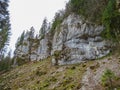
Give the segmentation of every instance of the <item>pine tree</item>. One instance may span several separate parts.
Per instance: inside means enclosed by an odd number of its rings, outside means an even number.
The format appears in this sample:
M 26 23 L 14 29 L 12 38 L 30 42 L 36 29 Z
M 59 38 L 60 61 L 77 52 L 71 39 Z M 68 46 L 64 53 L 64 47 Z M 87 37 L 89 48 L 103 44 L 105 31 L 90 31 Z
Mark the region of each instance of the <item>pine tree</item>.
M 9 18 L 9 13 L 7 7 L 8 9 L 8 0 L 0 0 L 0 61 L 5 50 L 5 48 L 9 43 L 9 39 L 10 37 L 9 38 L 10 34 L 10 25 L 9 21 L 10 23 Z
M 29 33 L 28 42 L 29 40 L 29 47 L 28 54 L 29 52 L 29 57 L 28 58 L 30 62 L 31 60 L 31 55 L 33 43 L 34 38 L 34 34 L 35 30 L 34 27 L 31 27 Z
M 111 30 L 112 21 L 112 18 L 115 17 L 114 12 L 115 14 L 116 2 L 115 0 L 109 0 L 108 4 L 103 13 L 102 19 L 104 26 L 105 24 L 106 30 L 106 37 L 110 39 L 113 37 L 111 36 L 115 33 Z M 115 27 L 114 26 L 114 28 L 115 28 Z
M 47 31 L 46 31 L 48 27 L 47 19 L 46 17 L 43 21 L 39 34 L 40 37 L 43 38 L 44 38 L 45 35 Z
M 19 38 L 18 39 L 16 44 L 16 48 L 23 44 L 23 42 L 25 35 L 25 31 L 23 31 L 23 32 Z

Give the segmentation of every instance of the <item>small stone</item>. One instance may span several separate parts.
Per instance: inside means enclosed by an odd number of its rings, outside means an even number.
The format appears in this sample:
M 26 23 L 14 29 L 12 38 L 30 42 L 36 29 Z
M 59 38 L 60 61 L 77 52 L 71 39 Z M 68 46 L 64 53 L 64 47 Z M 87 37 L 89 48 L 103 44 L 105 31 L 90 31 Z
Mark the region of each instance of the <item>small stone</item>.
M 83 63 L 82 67 L 86 67 L 85 63 L 84 65 Z
M 90 66 L 90 69 L 93 70 L 95 69 L 95 66 Z
M 73 70 L 77 68 L 74 66 L 70 68 L 72 69 L 70 70 Z

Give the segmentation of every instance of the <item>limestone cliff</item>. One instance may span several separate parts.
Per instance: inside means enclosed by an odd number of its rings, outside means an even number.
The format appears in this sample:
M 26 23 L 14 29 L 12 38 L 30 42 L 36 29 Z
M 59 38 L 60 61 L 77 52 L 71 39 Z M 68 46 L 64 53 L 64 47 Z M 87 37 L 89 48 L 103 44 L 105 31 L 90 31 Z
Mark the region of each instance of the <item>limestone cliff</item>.
M 23 35 L 23 39 L 21 42 L 18 38 L 18 42 L 15 44 L 18 44 L 20 42 L 22 43 L 19 45 L 16 45 L 16 48 L 14 54 L 15 52 L 15 63 L 17 59 L 18 60 L 21 60 L 26 61 L 24 60 L 29 61 L 27 60 L 31 61 L 35 61 L 37 60 L 37 61 L 48 57 L 49 56 L 48 45 L 48 38 L 47 34 L 48 32 L 45 33 L 43 38 L 43 36 L 34 35 L 33 33 L 33 37 L 30 36 L 30 32 L 32 31 L 28 31 Z M 48 28 L 47 29 L 48 31 Z
M 41 36 L 31 38 L 32 42 L 30 45 L 29 36 L 29 31 L 24 37 L 23 44 L 18 47 L 17 48 L 15 51 L 15 56 L 24 59 L 26 59 L 31 58 L 29 59 L 33 61 L 36 60 L 40 60 L 46 58 L 50 55 L 52 55 L 53 56 L 52 61 L 53 64 L 60 64 L 58 65 L 70 64 L 79 63 L 86 60 L 93 60 L 102 57 L 106 55 L 110 52 L 109 45 L 101 36 L 101 33 L 104 29 L 105 28 L 101 25 L 99 25 L 93 24 L 85 20 L 84 19 L 84 18 L 78 15 L 74 14 L 70 14 L 67 18 L 64 19 L 62 23 L 58 26 L 57 26 L 55 30 L 55 34 L 53 34 L 53 38 L 52 40 L 49 36 L 50 30 L 46 30 L 46 32 L 41 34 L 39 35 Z M 52 46 L 49 45 L 49 41 L 51 41 Z M 29 48 L 32 51 L 30 52 L 29 53 Z M 51 47 L 52 47 L 50 50 L 48 49 Z M 28 46 L 32 45 L 31 46 L 31 47 Z M 48 29 L 47 27 L 46 29 Z
M 56 30 L 53 40 L 53 44 L 52 55 L 54 55 L 54 58 L 52 60 L 53 63 L 62 65 L 65 64 L 70 64 L 77 63 L 81 62 L 85 60 L 91 60 L 96 59 L 102 57 L 106 55 L 110 52 L 108 43 L 101 37 L 101 33 L 104 29 L 105 28 L 101 25 L 96 25 L 84 20 L 84 18 L 79 16 L 80 15 L 71 14 L 64 20 L 60 26 L 61 27 L 57 27 Z M 58 55 L 55 54 L 57 53 Z

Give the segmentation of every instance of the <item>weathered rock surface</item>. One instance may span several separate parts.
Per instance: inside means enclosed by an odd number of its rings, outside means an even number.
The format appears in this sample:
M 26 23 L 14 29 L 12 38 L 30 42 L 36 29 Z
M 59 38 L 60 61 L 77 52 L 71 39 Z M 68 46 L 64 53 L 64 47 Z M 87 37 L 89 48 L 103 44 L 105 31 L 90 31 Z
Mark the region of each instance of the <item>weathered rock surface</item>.
M 39 37 L 35 37 L 31 38 L 31 41 L 29 41 L 29 34 L 28 33 L 30 32 L 27 32 L 24 37 L 23 42 L 23 43 L 16 48 L 15 53 L 15 57 L 18 58 L 24 59 L 28 60 L 29 59 L 32 61 L 38 60 L 37 61 L 48 57 L 49 55 L 48 46 L 47 43 L 48 45 L 48 40 L 47 33 L 48 33 L 47 31 L 44 35 L 44 37 L 40 37 L 39 35 Z
M 78 16 L 80 15 L 71 14 L 65 19 L 63 21 L 55 30 L 55 34 L 53 35 L 53 39 L 49 37 L 50 32 L 50 28 L 46 27 L 48 26 L 46 25 L 44 30 L 41 31 L 40 36 L 31 38 L 32 42 L 33 43 L 30 43 L 29 38 L 29 32 L 27 33 L 26 34 L 23 41 L 23 44 L 18 47 L 15 51 L 15 56 L 18 57 L 25 59 L 29 58 L 33 61 L 36 60 L 40 60 L 46 58 L 50 55 L 53 55 L 52 63 L 55 64 L 62 65 L 67 64 L 71 64 L 78 63 L 82 62 L 86 60 L 93 60 L 102 57 L 106 55 L 110 52 L 108 43 L 101 37 L 101 33 L 104 29 L 105 28 L 101 25 L 95 25 L 83 19 L 85 18 Z M 52 45 L 50 50 L 49 40 L 50 41 Z M 31 48 L 30 47 L 31 45 Z M 30 51 L 31 50 L 31 53 Z
M 63 21 L 59 28 L 56 28 L 56 30 L 53 41 L 53 48 L 52 52 L 53 56 L 58 50 L 60 55 L 55 56 L 52 61 L 54 63 L 52 64 L 57 64 L 61 65 L 68 64 L 79 63 L 85 60 L 91 60 L 99 58 L 104 56 L 108 54 L 109 52 L 108 43 L 106 43 L 106 41 L 102 39 L 101 35 L 100 35 L 104 28 L 100 25 L 91 24 L 90 22 L 86 22 L 83 18 L 77 15 L 73 14 L 71 14 Z M 59 58 L 55 58 L 59 56 Z
M 38 60 L 40 60 L 48 57 L 50 53 L 48 50 L 49 46 L 48 48 L 48 41 L 47 34 L 44 39 L 40 40 L 40 43 L 38 49 Z

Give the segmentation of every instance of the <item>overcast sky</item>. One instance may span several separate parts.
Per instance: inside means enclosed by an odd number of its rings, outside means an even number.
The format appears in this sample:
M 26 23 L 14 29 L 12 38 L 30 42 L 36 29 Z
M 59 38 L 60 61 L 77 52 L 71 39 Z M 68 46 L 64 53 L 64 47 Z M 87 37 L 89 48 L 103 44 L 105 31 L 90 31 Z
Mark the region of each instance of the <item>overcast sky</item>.
M 10 44 L 10 49 L 11 47 L 13 51 L 14 50 L 16 41 L 17 41 L 17 39 L 21 34 L 23 31 L 24 30 L 28 30 L 33 26 L 37 32 L 38 31 L 39 31 L 41 25 L 44 18 L 47 17 L 48 21 L 51 21 L 53 19 L 55 12 L 56 12 L 61 9 L 64 9 L 65 7 L 65 5 L 68 0 L 10 0 L 9 6 L 10 16 L 11 26 L 12 30 L 12 34 Z

